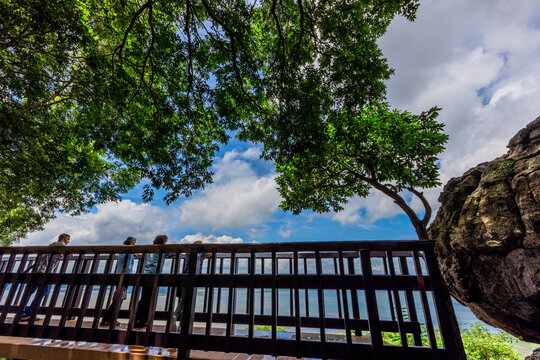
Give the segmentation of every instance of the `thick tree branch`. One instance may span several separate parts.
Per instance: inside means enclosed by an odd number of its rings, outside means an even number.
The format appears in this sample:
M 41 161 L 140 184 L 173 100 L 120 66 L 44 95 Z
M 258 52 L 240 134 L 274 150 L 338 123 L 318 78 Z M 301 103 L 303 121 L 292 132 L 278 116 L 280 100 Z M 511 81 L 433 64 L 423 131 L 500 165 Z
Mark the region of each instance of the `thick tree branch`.
M 425 209 L 425 213 L 423 219 L 421 220 L 423 224 L 426 228 L 428 224 L 432 214 L 432 210 L 430 205 L 429 203 L 424 196 L 423 193 L 418 191 L 412 187 L 410 187 L 406 188 L 420 199 Z
M 121 44 L 116 47 L 113 53 L 118 55 L 121 60 L 122 58 L 122 52 L 127 40 L 129 34 L 138 18 L 146 8 L 150 7 L 152 3 L 152 0 L 149 0 L 141 6 L 134 14 L 128 27 L 125 31 L 124 34 Z
M 281 25 L 278 17 L 275 10 L 276 10 L 276 0 L 273 0 L 272 5 L 270 11 L 275 22 L 276 28 L 278 32 L 279 40 L 277 52 L 276 57 L 279 55 L 280 49 L 281 47 L 282 49 L 281 54 L 282 59 L 280 69 L 282 73 L 285 65 L 285 58 L 286 48 L 285 39 L 283 35 Z
M 380 183 L 364 176 L 358 175 L 359 180 L 364 181 L 369 184 L 376 189 L 393 199 L 396 204 L 406 213 L 414 227 L 420 241 L 428 239 L 426 227 L 423 222 L 418 217 L 414 211 L 405 201 L 399 194 Z

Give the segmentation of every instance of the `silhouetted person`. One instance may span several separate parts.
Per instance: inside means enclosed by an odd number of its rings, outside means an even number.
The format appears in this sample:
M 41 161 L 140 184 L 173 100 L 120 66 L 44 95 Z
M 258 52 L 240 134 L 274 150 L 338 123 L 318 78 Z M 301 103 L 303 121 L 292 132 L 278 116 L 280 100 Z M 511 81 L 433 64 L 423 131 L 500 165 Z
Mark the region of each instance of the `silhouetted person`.
M 38 290 L 39 285 L 31 282 L 28 285 L 31 289 L 23 303 L 24 305 L 23 311 L 21 315 L 20 321 L 28 321 L 35 308 L 40 305 L 42 300 L 48 293 L 50 289 L 50 285 L 46 283 L 43 293 L 39 297 L 36 295 L 30 306 L 27 306 L 29 300 L 32 294 Z M 48 254 L 46 255 L 42 255 L 38 263 L 34 264 L 36 274 L 37 273 L 45 273 L 49 264 L 49 261 L 53 261 L 49 270 L 56 273 L 60 260 L 64 256 L 57 254 Z M 70 240 L 70 235 L 64 233 L 60 234 L 57 241 L 49 245 L 49 247 L 62 247 L 67 245 Z
M 114 312 L 116 305 L 119 301 L 121 304 L 124 299 L 127 291 L 125 287 L 123 287 L 119 290 L 118 288 L 113 294 L 113 299 L 111 303 L 104 313 L 101 321 L 99 326 L 109 326 L 114 316 Z M 129 274 L 132 273 L 133 266 L 134 262 L 134 258 L 133 254 L 122 253 L 118 255 L 118 260 L 116 265 L 115 274 L 121 274 L 125 265 L 125 274 Z M 123 245 L 128 246 L 134 246 L 136 243 L 136 238 L 132 237 L 128 237 L 123 243 Z M 119 325 L 118 321 L 115 325 Z

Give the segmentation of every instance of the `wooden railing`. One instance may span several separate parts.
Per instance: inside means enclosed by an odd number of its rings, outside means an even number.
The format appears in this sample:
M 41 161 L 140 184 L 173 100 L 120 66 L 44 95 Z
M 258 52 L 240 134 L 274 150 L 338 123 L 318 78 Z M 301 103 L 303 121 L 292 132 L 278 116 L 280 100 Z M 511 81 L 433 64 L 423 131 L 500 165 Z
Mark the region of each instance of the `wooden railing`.
M 317 358 L 406 359 L 465 359 L 459 331 L 449 296 L 442 282 L 433 250 L 433 241 L 380 241 L 376 242 L 326 242 L 304 243 L 175 245 L 152 246 L 30 247 L 0 248 L 0 335 L 167 347 L 178 348 L 178 358 L 188 358 L 191 349 Z M 139 297 L 143 287 L 151 290 L 148 326 L 142 329 L 134 328 Z M 101 319 L 117 288 L 126 288 L 128 298 L 114 306 L 113 320 L 109 326 L 100 326 Z M 138 254 L 132 274 L 114 272 L 119 253 Z M 35 294 L 42 301 L 25 322 L 20 321 L 30 291 L 36 284 L 38 288 Z M 31 265 L 50 253 L 62 254 L 58 269 L 54 271 L 50 260 L 44 273 Z M 173 325 L 173 313 L 178 300 L 177 294 L 183 286 L 185 293 L 185 305 L 178 332 Z M 157 274 L 144 274 L 144 263 L 150 253 L 159 253 Z M 387 344 L 383 339 L 383 332 L 391 333 L 402 342 L 400 346 Z M 201 259 L 201 254 L 208 255 L 201 261 L 189 261 L 186 273 L 182 273 L 186 259 Z M 50 291 L 44 296 L 48 284 Z

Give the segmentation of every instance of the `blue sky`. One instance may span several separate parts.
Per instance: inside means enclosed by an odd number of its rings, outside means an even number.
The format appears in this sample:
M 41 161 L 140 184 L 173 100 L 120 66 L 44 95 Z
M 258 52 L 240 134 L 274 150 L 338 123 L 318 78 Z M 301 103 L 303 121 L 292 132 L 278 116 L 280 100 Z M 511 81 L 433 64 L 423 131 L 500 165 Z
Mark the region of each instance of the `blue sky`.
M 422 2 L 415 23 L 399 18 L 392 23 L 387 33 L 379 42 L 384 54 L 396 72 L 388 84 L 388 100 L 393 107 L 417 113 L 435 105 L 443 108 L 439 120 L 446 125 L 445 131 L 450 137 L 446 150 L 440 157 L 441 180 L 443 184 L 479 163 L 490 160 L 505 153 L 508 141 L 517 131 L 540 115 L 540 2 L 533 0 L 520 1 L 518 6 L 513 2 L 489 0 L 427 0 Z M 282 212 L 278 207 L 280 200 L 274 181 L 274 165 L 259 159 L 260 147 L 234 140 L 220 151 L 214 166 L 215 182 L 189 199 L 182 199 L 167 207 L 158 196 L 151 204 L 143 204 L 140 198 L 142 184 L 125 195 L 123 202 L 98 205 L 92 212 L 76 217 L 61 214 L 41 231 L 29 235 L 20 245 L 46 245 L 64 231 L 72 234 L 72 245 L 101 244 L 119 244 L 128 236 L 135 236 L 140 244 L 149 243 L 156 234 L 168 234 L 172 243 L 200 240 L 214 242 L 259 242 L 394 239 L 415 239 L 415 234 L 406 216 L 388 199 L 375 192 L 365 199 L 352 198 L 341 213 L 319 214 L 305 212 L 297 216 Z M 438 206 L 437 198 L 442 188 L 425 190 L 425 194 L 435 210 Z

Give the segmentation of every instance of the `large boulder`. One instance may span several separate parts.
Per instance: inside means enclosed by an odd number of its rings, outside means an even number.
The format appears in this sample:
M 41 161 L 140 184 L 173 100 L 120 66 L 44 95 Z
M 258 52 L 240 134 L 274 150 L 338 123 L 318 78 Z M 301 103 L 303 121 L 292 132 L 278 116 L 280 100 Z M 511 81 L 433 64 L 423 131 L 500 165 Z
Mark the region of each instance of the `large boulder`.
M 461 303 L 469 307 L 479 319 L 491 325 L 502 329 L 527 341 L 540 343 L 540 117 L 528 125 L 510 140 L 508 153 L 490 162 L 483 163 L 467 171 L 461 177 L 450 179 L 439 198 L 441 206 L 434 221 L 428 231 L 430 238 L 436 241 L 436 250 L 442 274 L 450 293 Z

